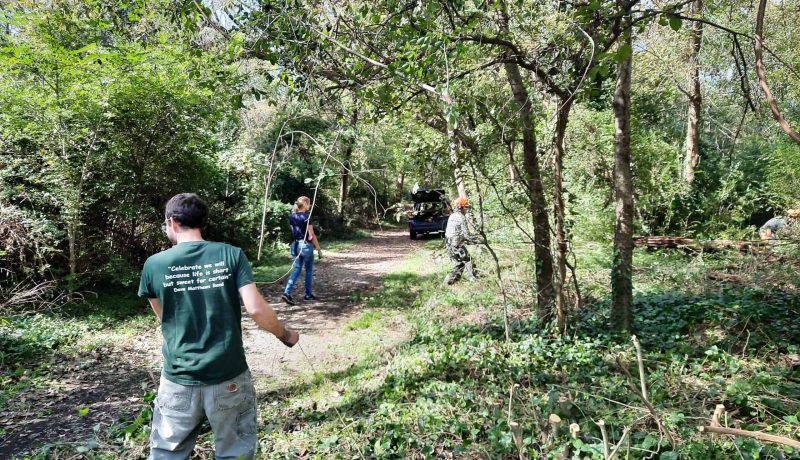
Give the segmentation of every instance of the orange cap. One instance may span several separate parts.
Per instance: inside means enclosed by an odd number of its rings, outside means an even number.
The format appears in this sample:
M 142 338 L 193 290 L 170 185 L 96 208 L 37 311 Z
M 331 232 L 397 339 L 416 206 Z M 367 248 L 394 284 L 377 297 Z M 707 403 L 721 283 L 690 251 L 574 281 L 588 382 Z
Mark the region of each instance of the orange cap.
M 460 207 L 469 207 L 470 205 L 469 201 L 466 198 L 460 197 L 454 201 L 455 206 Z

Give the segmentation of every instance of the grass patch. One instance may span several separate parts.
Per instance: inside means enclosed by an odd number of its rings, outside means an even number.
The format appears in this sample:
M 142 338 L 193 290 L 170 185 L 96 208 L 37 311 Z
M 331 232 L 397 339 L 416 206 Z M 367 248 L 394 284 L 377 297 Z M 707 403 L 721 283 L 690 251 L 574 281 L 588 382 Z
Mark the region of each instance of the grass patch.
M 345 330 L 350 330 L 367 329 L 384 319 L 387 315 L 386 311 L 375 310 L 371 310 L 364 313 L 358 318 L 352 320 L 345 325 Z

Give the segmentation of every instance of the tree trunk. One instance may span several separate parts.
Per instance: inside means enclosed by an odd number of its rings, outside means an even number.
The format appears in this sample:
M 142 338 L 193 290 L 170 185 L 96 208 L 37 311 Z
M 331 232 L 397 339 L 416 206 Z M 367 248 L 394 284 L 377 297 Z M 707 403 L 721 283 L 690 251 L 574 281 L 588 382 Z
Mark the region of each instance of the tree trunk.
M 700 160 L 699 143 L 702 103 L 702 99 L 699 76 L 699 57 L 703 28 L 703 23 L 699 21 L 694 21 L 690 34 L 688 60 L 689 67 L 688 74 L 688 113 L 686 145 L 686 153 L 684 161 L 684 179 L 689 186 L 695 181 L 695 170 Z M 701 18 L 703 14 L 703 0 L 693 0 L 691 15 L 696 18 Z
M 458 143 L 455 138 L 454 131 L 448 126 L 448 148 L 450 156 L 454 166 L 454 177 L 457 190 L 459 197 L 466 198 L 467 196 L 463 173 L 458 155 Z
M 467 197 L 463 171 L 458 153 L 458 140 L 456 137 L 455 129 L 448 118 L 448 112 L 453 105 L 452 100 L 448 91 L 446 90 L 441 94 L 446 106 L 446 110 L 444 114 L 444 118 L 446 123 L 446 133 L 448 141 L 448 152 L 454 168 L 454 177 L 457 190 L 459 197 L 465 198 Z
M 395 184 L 396 192 L 396 196 L 395 201 L 399 203 L 403 201 L 403 191 L 405 176 L 405 171 L 401 171 L 396 178 Z
M 353 149 L 352 144 L 350 144 L 345 150 L 341 164 L 341 179 L 338 198 L 337 214 L 340 221 L 343 221 L 345 216 L 345 202 L 347 198 L 349 190 L 350 174 L 350 170 L 351 164 L 350 159 Z
M 559 101 L 561 105 L 558 111 L 554 136 L 554 162 L 555 166 L 554 191 L 554 211 L 555 217 L 556 255 L 555 300 L 557 323 L 558 332 L 564 333 L 566 326 L 566 309 L 564 292 L 566 272 L 567 242 L 565 232 L 565 207 L 563 197 L 563 160 L 565 153 L 564 139 L 572 104 L 572 98 L 565 101 Z
M 446 112 L 443 117 L 439 118 L 429 119 L 424 122 L 429 126 L 447 136 L 448 144 L 448 151 L 453 167 L 455 184 L 460 197 L 467 198 L 463 170 L 458 154 L 460 144 L 463 143 L 463 139 L 459 139 L 459 135 L 446 119 Z M 443 98 L 446 104 L 453 104 L 448 93 L 444 91 Z
M 348 137 L 345 141 L 346 142 L 341 163 L 341 179 L 337 212 L 340 221 L 344 221 L 346 206 L 345 204 L 348 196 L 351 171 L 351 159 L 356 140 L 356 136 L 354 132 L 353 135 Z M 358 118 L 358 110 L 354 108 L 351 119 L 351 129 L 355 131 Z
M 270 163 L 270 173 L 264 175 L 264 185 L 265 189 L 264 194 L 264 199 L 262 211 L 262 216 L 260 228 L 260 234 L 258 250 L 257 255 L 257 260 L 261 260 L 262 251 L 265 239 L 266 221 L 266 217 L 268 210 L 270 189 L 272 174 L 271 175 L 272 166 Z
M 77 239 L 77 222 L 73 220 L 68 225 L 67 230 L 68 238 L 69 260 L 69 267 L 70 275 L 75 276 L 77 273 L 77 258 L 78 250 L 76 241 Z
M 511 164 L 509 164 L 509 181 L 513 183 L 518 181 L 519 179 L 516 168 Z
M 631 165 L 630 128 L 630 101 L 632 56 L 618 64 L 618 74 L 613 103 L 615 123 L 615 150 L 614 183 L 616 206 L 615 212 L 616 222 L 615 227 L 613 264 L 611 274 L 612 295 L 611 316 L 611 324 L 614 329 L 620 331 L 630 331 L 632 319 L 632 267 L 633 245 L 633 190 Z M 623 45 L 631 46 L 630 14 L 628 13 L 623 25 L 627 29 L 624 33 Z
M 536 273 L 537 301 L 537 312 L 540 320 L 546 320 L 550 315 L 554 297 L 553 278 L 553 262 L 550 247 L 550 228 L 545 198 L 538 161 L 534 122 L 532 118 L 530 98 L 517 65 L 513 63 L 506 63 L 505 67 L 506 75 L 517 105 L 522 126 L 523 142 L 523 165 L 525 176 L 525 180 L 530 200 L 530 210 L 533 218 Z

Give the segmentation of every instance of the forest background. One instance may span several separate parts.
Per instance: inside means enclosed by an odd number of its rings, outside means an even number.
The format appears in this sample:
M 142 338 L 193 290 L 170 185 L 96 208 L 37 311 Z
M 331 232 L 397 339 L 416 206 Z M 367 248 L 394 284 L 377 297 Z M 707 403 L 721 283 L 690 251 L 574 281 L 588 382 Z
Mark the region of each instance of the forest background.
M 440 187 L 472 199 L 475 228 L 488 245 L 480 260 L 487 278 L 482 303 L 494 316 L 474 333 L 500 349 L 535 335 L 545 349 L 572 339 L 616 354 L 629 338 L 607 331 L 638 332 L 646 346 L 677 341 L 671 357 L 652 364 L 667 374 L 680 356 L 732 366 L 755 366 L 744 384 L 730 374 L 722 384 L 723 404 L 733 401 L 752 428 L 798 433 L 797 318 L 797 250 L 790 240 L 742 254 L 718 255 L 634 252 L 634 236 L 672 235 L 702 240 L 756 240 L 758 226 L 800 203 L 800 147 L 790 126 L 800 126 L 800 3 L 794 0 L 755 3 L 735 0 L 662 2 L 625 1 L 551 2 L 468 0 L 428 1 L 122 1 L 0 1 L 0 301 L 3 316 L 0 359 L 9 382 L 17 382 L 19 363 L 37 362 L 43 352 L 24 339 L 25 322 L 91 295 L 101 299 L 121 290 L 134 292 L 143 260 L 167 246 L 161 227 L 166 199 L 184 190 L 198 192 L 211 206 L 207 238 L 242 246 L 256 265 L 268 262 L 287 242 L 285 221 L 297 195 L 314 196 L 317 226 L 323 240 L 382 225 L 403 225 L 411 186 Z M 702 457 L 704 449 L 784 455 L 763 443 L 717 445 L 684 432 L 686 421 L 665 408 L 665 420 L 643 429 L 633 441 L 640 449 Z M 469 438 L 500 456 L 555 452 L 562 444 L 515 434 L 510 409 L 505 429 L 453 427 L 458 440 Z M 451 453 L 446 436 L 427 447 L 387 428 L 367 437 L 371 456 Z M 701 269 L 690 279 L 672 276 L 697 263 L 730 268 L 737 283 L 714 284 Z M 553 387 L 530 388 L 545 417 L 552 411 Z M 625 379 L 613 362 L 597 365 Z M 703 343 L 684 343 L 694 334 L 704 335 Z M 754 342 L 775 353 L 759 356 Z M 720 376 L 700 368 L 708 383 Z M 705 329 L 721 328 L 715 343 Z M 779 272 L 784 278 L 764 280 L 763 275 Z M 499 363 L 498 375 L 511 372 Z

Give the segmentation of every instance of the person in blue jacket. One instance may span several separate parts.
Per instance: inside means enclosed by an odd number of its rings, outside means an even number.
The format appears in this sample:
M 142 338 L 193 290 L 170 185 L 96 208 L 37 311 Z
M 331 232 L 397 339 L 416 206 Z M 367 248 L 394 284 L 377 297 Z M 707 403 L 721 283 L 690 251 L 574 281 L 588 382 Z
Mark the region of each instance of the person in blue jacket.
M 300 275 L 302 268 L 305 267 L 304 301 L 318 300 L 312 291 L 313 281 L 314 249 L 316 249 L 318 257 L 322 259 L 322 254 L 314 228 L 310 221 L 311 200 L 307 197 L 302 196 L 297 199 L 292 213 L 289 218 L 292 234 L 292 241 L 290 245 L 290 253 L 294 261 L 293 268 L 281 299 L 289 305 L 296 305 L 291 293 Z

